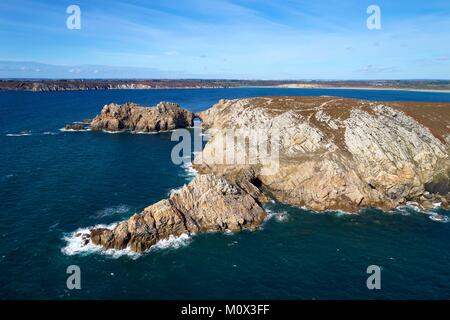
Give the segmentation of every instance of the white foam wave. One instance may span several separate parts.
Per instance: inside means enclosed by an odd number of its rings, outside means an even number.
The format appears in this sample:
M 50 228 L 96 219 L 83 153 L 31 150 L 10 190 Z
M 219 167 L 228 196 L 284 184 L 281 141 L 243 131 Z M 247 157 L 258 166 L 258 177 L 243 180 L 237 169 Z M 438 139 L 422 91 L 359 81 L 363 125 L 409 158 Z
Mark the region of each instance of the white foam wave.
M 340 218 L 338 217 L 343 217 L 348 216 L 356 214 L 354 213 L 349 212 L 339 209 L 336 209 L 332 210 L 328 210 L 322 211 L 325 213 L 335 215 L 333 216 Z M 312 211 L 315 213 L 320 213 L 305 207 L 302 207 L 302 209 Z
M 21 133 L 14 133 L 6 134 L 6 136 L 11 137 L 17 137 L 28 136 L 32 136 L 33 134 L 34 133 L 27 132 L 23 132 Z M 51 135 L 57 135 L 58 133 L 48 131 L 48 132 L 36 133 L 34 134 Z M 65 131 L 69 131 L 71 130 L 66 130 L 63 128 Z M 60 130 L 62 131 L 61 128 Z M 72 131 L 74 131 L 73 129 Z
M 199 173 L 193 167 L 192 162 L 185 162 L 181 165 L 185 172 L 184 176 L 187 177 L 194 177 Z
M 133 134 L 146 135 L 151 135 L 158 134 L 158 132 L 152 132 L 136 131 L 132 131 L 129 133 Z
M 447 216 L 442 215 L 435 213 L 429 215 L 429 219 L 430 219 L 436 222 L 446 223 L 450 222 L 450 218 Z
M 171 249 L 177 249 L 188 246 L 192 240 L 192 236 L 191 236 L 187 234 L 180 234 L 182 235 L 176 237 L 172 235 L 169 236 L 169 238 L 160 240 L 148 250 L 149 252 L 154 250 Z
M 343 210 L 333 210 L 332 212 L 336 215 L 334 216 L 341 217 L 350 215 L 354 214 Z
M 179 188 L 173 189 L 172 189 L 168 192 L 168 196 L 171 196 L 172 194 L 179 193 L 181 191 L 182 187 Z
M 417 212 L 421 212 L 421 208 L 419 204 L 416 202 L 414 202 L 408 201 L 404 207 L 408 208 Z
M 6 134 L 6 136 L 11 137 L 17 137 L 26 136 L 30 136 L 33 134 L 29 133 L 14 133 L 12 134 Z
M 275 217 L 276 221 L 282 223 L 284 223 L 288 221 L 289 219 L 289 214 L 286 212 L 280 212 L 275 215 Z
M 72 129 L 60 128 L 59 131 L 64 132 L 88 132 L 92 130 L 90 128 L 84 129 L 78 129 L 80 130 Z
M 412 202 L 408 202 L 407 204 L 399 206 L 392 210 L 391 213 L 396 214 L 406 215 L 405 216 L 412 214 L 410 213 L 425 213 L 427 212 L 423 212 L 418 203 Z
M 440 211 L 441 203 L 440 204 L 434 203 L 433 205 L 434 207 L 430 210 L 423 212 L 428 215 L 430 219 L 436 222 L 446 223 L 450 222 L 450 217 L 446 215 L 442 214 L 441 209 Z
M 432 204 L 434 208 L 440 208 L 442 204 L 442 202 L 437 202 L 439 203 L 434 203 Z
M 85 255 L 95 253 L 104 255 L 109 256 L 113 258 L 118 258 L 123 256 L 127 256 L 133 259 L 137 259 L 140 255 L 140 254 L 132 251 L 128 248 L 121 250 L 111 249 L 105 250 L 100 246 L 94 244 L 90 241 L 85 241 L 89 239 L 83 238 L 83 235 L 88 235 L 92 229 L 99 228 L 103 228 L 112 229 L 118 224 L 116 223 L 109 225 L 98 225 L 91 227 L 85 228 L 81 228 L 71 233 L 67 234 L 63 237 L 63 240 L 66 241 L 66 246 L 61 249 L 62 253 L 69 256 L 76 255 Z
M 132 209 L 130 207 L 124 204 L 120 204 L 120 205 L 108 207 L 98 211 L 94 214 L 94 218 L 101 218 L 118 214 L 123 214 L 128 212 Z
M 284 223 L 288 221 L 289 219 L 289 214 L 285 211 L 281 211 L 277 212 L 273 211 L 270 209 L 265 208 L 267 215 L 265 219 L 265 221 L 268 221 L 272 219 L 273 217 L 277 222 L 282 223 Z
M 63 240 L 67 243 L 61 250 L 62 253 L 69 256 L 75 255 L 102 254 L 114 258 L 118 258 L 124 256 L 134 259 L 138 258 L 143 254 L 132 251 L 129 247 L 121 250 L 111 249 L 106 250 L 102 247 L 94 244 L 85 236 L 89 235 L 92 229 L 101 228 L 106 228 L 111 230 L 119 223 L 115 223 L 108 225 L 101 224 L 85 228 L 80 228 L 73 232 L 65 234 Z M 177 249 L 188 246 L 192 240 L 193 235 L 183 234 L 177 237 L 172 235 L 169 238 L 160 240 L 154 245 L 149 248 L 145 253 L 148 253 L 154 251 L 168 249 Z
M 124 130 L 118 131 L 112 131 L 106 130 L 102 130 L 103 133 L 114 134 L 120 134 L 125 132 Z
M 404 215 L 409 215 L 412 213 L 417 213 L 424 214 L 428 215 L 430 220 L 437 222 L 446 223 L 450 222 L 450 217 L 447 216 L 439 213 L 438 209 L 439 210 L 441 206 L 441 203 L 433 203 L 433 208 L 430 210 L 423 210 L 418 203 L 414 202 L 409 202 L 405 205 L 403 205 L 396 208 L 392 211 L 392 213 L 396 213 Z
M 178 129 L 170 129 L 172 130 L 168 130 L 152 131 L 151 132 L 145 131 L 130 131 L 130 133 L 135 134 L 143 134 L 147 135 L 163 133 L 169 133 L 173 132 Z M 120 131 L 123 132 L 125 131 Z

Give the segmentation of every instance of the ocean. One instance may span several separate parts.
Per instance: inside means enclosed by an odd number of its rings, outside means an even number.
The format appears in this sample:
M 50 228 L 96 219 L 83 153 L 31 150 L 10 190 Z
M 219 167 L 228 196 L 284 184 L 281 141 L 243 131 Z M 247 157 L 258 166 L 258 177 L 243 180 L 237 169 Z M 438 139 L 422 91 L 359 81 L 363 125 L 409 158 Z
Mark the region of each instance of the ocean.
M 0 92 L 0 299 L 450 299 L 450 224 L 431 220 L 433 212 L 423 214 L 407 206 L 388 213 L 368 208 L 357 215 L 349 215 L 342 212 L 315 213 L 305 209 L 274 203 L 267 205 L 270 217 L 258 231 L 233 234 L 211 233 L 180 237 L 161 242 L 149 251 L 141 255 L 124 252 L 102 252 L 93 247 L 81 248 L 72 235 L 78 230 L 96 225 L 109 225 L 125 219 L 149 205 L 166 197 L 173 190 L 190 181 L 196 173 L 188 168 L 171 163 L 170 153 L 174 144 L 170 133 L 148 134 L 81 132 L 64 132 L 59 130 L 66 124 L 95 116 L 106 103 L 122 103 L 130 101 L 149 106 L 162 101 L 173 101 L 194 112 L 208 108 L 220 99 L 275 95 L 324 95 L 390 101 L 450 102 L 450 93 L 365 90 L 247 88 L 227 89 L 183 89 L 52 92 Z M 81 269 L 81 290 L 68 290 L 66 268 L 75 264 Z M 369 265 L 381 266 L 381 290 L 368 290 L 366 284 Z M 438 208 L 433 211 L 450 218 L 449 211 Z

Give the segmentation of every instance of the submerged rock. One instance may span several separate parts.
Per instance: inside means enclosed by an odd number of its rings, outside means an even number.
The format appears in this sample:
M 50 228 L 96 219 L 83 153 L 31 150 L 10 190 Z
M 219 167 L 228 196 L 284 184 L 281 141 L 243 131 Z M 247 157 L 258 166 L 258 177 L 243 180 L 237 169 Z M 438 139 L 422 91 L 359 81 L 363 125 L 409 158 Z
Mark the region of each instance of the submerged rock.
M 128 103 L 121 105 L 112 103 L 104 106 L 100 114 L 93 119 L 90 126 L 92 130 L 97 131 L 101 130 L 110 131 L 123 131 L 123 130 L 139 132 L 153 132 L 170 130 L 189 127 L 193 125 L 194 114 L 188 110 L 182 109 L 177 103 L 161 102 L 154 107 L 143 107 L 133 103 Z
M 66 130 L 73 131 L 81 131 L 86 129 L 84 124 L 78 123 L 72 123 L 74 124 L 69 124 L 65 125 L 64 129 Z

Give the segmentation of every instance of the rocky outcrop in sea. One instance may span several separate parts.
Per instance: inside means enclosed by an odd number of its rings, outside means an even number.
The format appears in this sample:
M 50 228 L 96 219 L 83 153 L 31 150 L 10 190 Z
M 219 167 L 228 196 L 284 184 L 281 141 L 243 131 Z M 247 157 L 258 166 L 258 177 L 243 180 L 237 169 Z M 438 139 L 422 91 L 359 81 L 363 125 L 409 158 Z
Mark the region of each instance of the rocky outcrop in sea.
M 210 174 L 196 176 L 193 181 L 176 192 L 172 193 L 169 198 L 160 201 L 146 208 L 140 214 L 135 214 L 129 219 L 120 223 L 111 230 L 106 228 L 98 228 L 91 231 L 90 238 L 93 243 L 102 246 L 106 249 L 124 249 L 128 247 L 132 250 L 138 252 L 143 252 L 159 241 L 174 236 L 210 231 L 239 231 L 243 229 L 254 229 L 262 223 L 266 215 L 258 199 L 260 192 L 256 187 L 247 185 L 243 187 L 229 182 L 224 178 Z
M 148 108 L 140 106 L 134 103 L 128 103 L 121 105 L 112 103 L 104 106 L 100 114 L 93 119 L 90 125 L 91 130 L 96 131 L 101 131 L 101 130 L 114 132 L 121 131 L 146 132 L 154 132 L 171 130 L 179 128 L 185 128 L 193 125 L 194 115 L 192 112 L 181 108 L 178 104 L 169 102 L 159 102 L 156 106 Z

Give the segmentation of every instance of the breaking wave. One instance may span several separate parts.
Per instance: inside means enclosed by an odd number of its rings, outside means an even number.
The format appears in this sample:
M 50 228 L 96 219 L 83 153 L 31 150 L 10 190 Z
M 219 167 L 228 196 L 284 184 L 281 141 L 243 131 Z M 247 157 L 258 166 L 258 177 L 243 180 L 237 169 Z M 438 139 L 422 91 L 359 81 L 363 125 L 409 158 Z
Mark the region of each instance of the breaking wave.
M 447 223 L 450 221 L 450 218 L 447 216 L 436 213 L 432 214 L 430 214 L 429 217 L 432 220 L 436 222 Z
M 193 167 L 192 162 L 184 162 L 181 166 L 184 170 L 185 171 L 183 175 L 182 176 L 186 178 L 191 178 L 195 177 L 198 173 Z
M 172 194 L 179 193 L 181 191 L 182 187 L 179 188 L 173 189 L 172 189 L 168 192 L 168 196 L 171 196 Z
M 114 224 L 107 225 L 101 224 L 85 228 L 80 228 L 73 232 L 64 234 L 63 239 L 67 244 L 61 249 L 62 254 L 70 256 L 77 255 L 100 254 L 116 259 L 124 256 L 135 260 L 144 254 L 156 251 L 170 249 L 177 249 L 188 246 L 192 240 L 192 235 L 184 234 L 176 237 L 172 235 L 169 238 L 160 240 L 143 253 L 138 253 L 133 251 L 129 248 L 121 249 L 123 250 L 111 249 L 106 250 L 100 246 L 94 244 L 85 237 L 83 235 L 89 234 L 92 229 L 101 228 L 113 229 L 118 223 L 112 223 Z
M 96 225 L 92 227 L 80 228 L 73 232 L 65 234 L 63 239 L 67 244 L 61 250 L 62 253 L 69 256 L 76 255 L 86 255 L 94 253 L 105 255 L 109 256 L 113 258 L 118 258 L 122 256 L 127 256 L 134 259 L 138 258 L 141 255 L 128 249 L 121 250 L 111 249 L 105 250 L 100 246 L 94 244 L 89 240 L 86 244 L 86 239 L 81 235 L 89 234 L 91 229 L 100 228 L 105 228 L 112 229 L 118 224 L 116 223 L 109 225 Z
M 173 249 L 177 249 L 188 246 L 191 242 L 193 237 L 187 234 L 180 234 L 182 235 L 176 237 L 172 235 L 170 235 L 168 239 L 163 239 L 159 241 L 148 250 L 148 252 L 154 251 L 156 250 Z
M 129 132 L 132 134 L 143 135 L 151 135 L 158 134 L 158 132 L 153 132 L 137 131 L 133 131 Z M 111 133 L 113 132 L 109 132 L 107 133 Z
M 82 129 L 77 130 L 73 129 L 60 128 L 59 131 L 64 132 L 88 132 L 92 130 L 90 128 Z
M 394 209 L 394 213 L 399 213 L 404 215 L 408 215 L 412 213 L 423 213 L 423 212 L 418 203 L 413 202 L 409 202 L 404 205 L 398 206 L 398 207 Z
M 6 134 L 7 137 L 20 137 L 24 136 L 41 135 L 57 135 L 60 133 L 56 132 L 47 131 L 45 132 L 36 132 L 32 133 L 30 132 L 12 133 Z M 75 130 L 67 130 L 63 128 L 59 130 L 62 131 L 77 131 Z M 81 131 L 83 130 L 78 130 Z
M 442 214 L 441 209 L 441 204 L 439 203 L 433 204 L 434 206 L 434 208 L 424 213 L 428 215 L 429 215 L 429 219 L 430 219 L 433 221 L 442 223 L 446 223 L 450 222 L 450 218 L 448 215 Z
M 102 130 L 103 133 L 114 134 L 119 134 L 127 132 L 125 130 L 117 131 Z
M 425 210 L 420 207 L 418 203 L 407 203 L 406 205 L 402 205 L 396 208 L 392 211 L 390 213 L 406 215 L 416 214 L 416 213 L 428 215 L 429 219 L 436 222 L 446 223 L 450 222 L 450 217 L 446 215 L 440 213 L 441 203 L 433 203 L 433 208 L 429 210 Z
M 14 133 L 6 134 L 7 137 L 17 137 L 26 136 L 30 136 L 33 134 L 26 132 L 28 133 Z
M 337 217 L 343 217 L 355 214 L 353 213 L 338 209 L 336 210 L 328 210 L 324 212 L 329 213 L 330 213 L 336 216 Z
M 276 212 L 270 209 L 265 208 L 266 213 L 267 211 L 267 216 L 265 220 L 266 222 L 272 219 L 274 219 L 278 222 L 280 223 L 284 223 L 289 221 L 289 215 L 286 211 L 282 211 Z

